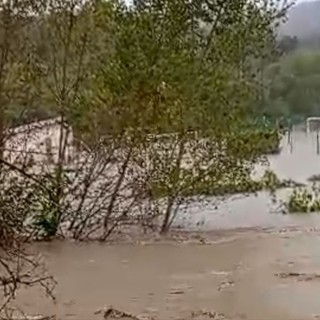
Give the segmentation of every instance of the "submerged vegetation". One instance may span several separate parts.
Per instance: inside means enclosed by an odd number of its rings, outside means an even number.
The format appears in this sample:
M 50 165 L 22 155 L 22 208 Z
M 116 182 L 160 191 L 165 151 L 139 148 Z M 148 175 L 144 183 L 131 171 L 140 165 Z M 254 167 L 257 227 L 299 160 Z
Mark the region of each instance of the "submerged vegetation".
M 253 179 L 248 172 L 239 172 L 232 175 L 227 173 L 218 180 L 210 179 L 210 177 L 206 176 L 202 179 L 196 177 L 186 170 L 183 173 L 185 177 L 181 186 L 181 194 L 186 197 L 198 195 L 203 196 L 226 196 L 234 194 L 244 194 L 253 193 L 264 190 L 273 192 L 277 189 L 284 188 L 292 188 L 298 184 L 291 180 L 280 180 L 274 172 L 269 170 L 266 170 L 263 176 L 259 179 Z M 153 197 L 160 198 L 166 195 L 166 184 L 155 181 L 152 184 L 152 188 L 151 193 Z M 190 179 L 194 179 L 193 183 L 188 182 L 187 175 Z
M 240 146 L 243 147 L 250 141 L 256 141 L 256 154 L 258 155 L 279 154 L 281 150 L 280 147 L 280 143 L 282 136 L 281 132 L 277 128 L 271 129 L 272 128 L 262 129 L 259 128 L 255 129 L 248 129 L 240 133 L 238 139 L 240 140 L 239 143 Z
M 287 208 L 289 213 L 301 213 L 316 212 L 320 212 L 320 199 L 319 194 L 313 190 L 309 190 L 305 188 L 301 188 L 299 189 L 295 189 L 290 196 L 287 204 Z
M 293 191 L 290 195 L 286 205 L 288 213 L 301 213 L 320 212 L 320 186 L 319 184 L 320 178 L 319 174 L 315 174 L 308 178 L 308 180 L 313 185 L 296 188 Z
M 285 0 L 258 1 L 254 0 L 135 0 L 131 1 L 113 0 L 18 0 L 14 1 L 0 0 L 0 287 L 3 291 L 0 301 L 0 318 L 8 319 L 11 304 L 21 286 L 39 285 L 51 298 L 55 280 L 47 275 L 43 263 L 26 249 L 27 241 L 62 238 L 80 241 L 91 240 L 107 241 L 110 237 L 133 231 L 167 233 L 178 215 L 192 201 L 200 201 L 206 197 L 217 198 L 238 193 L 243 194 L 298 187 L 293 181 L 280 179 L 268 169 L 260 179 L 253 178 L 254 166 L 265 162 L 267 154 L 280 152 L 279 144 L 283 133 L 278 123 L 290 128 L 292 118 L 300 120 L 316 109 L 319 99 L 319 54 L 295 52 L 279 56 L 276 28 L 285 18 L 288 7 Z M 289 212 L 305 212 L 320 211 L 320 202 L 316 188 L 309 192 L 305 187 L 293 190 L 287 206 Z
M 250 141 L 256 145 L 256 155 L 261 155 L 276 154 L 280 153 L 280 142 L 283 136 L 283 128 L 280 127 L 279 123 L 271 120 L 264 116 L 259 116 L 255 119 L 243 125 L 237 130 L 238 134 L 238 138 L 242 148 Z
M 250 177 L 255 164 L 263 161 L 263 154 L 276 149 L 279 139 L 277 130 L 240 131 L 248 126 L 255 112 L 253 107 L 261 97 L 261 62 L 273 60 L 275 53 L 275 27 L 284 17 L 287 9 L 286 2 L 264 1 L 263 7 L 256 0 L 234 1 L 145 0 L 125 1 L 38 0 L 0 1 L 0 256 L 0 263 L 7 270 L 1 272 L 0 286 L 4 291 L 4 301 L 0 300 L 0 317 L 8 308 L 23 278 L 26 284 L 35 283 L 50 291 L 43 279 L 53 280 L 33 272 L 40 266 L 22 250 L 25 242 L 41 236 L 47 238 L 61 237 L 78 240 L 97 239 L 104 242 L 116 232 L 126 232 L 132 225 L 143 228 L 147 226 L 161 233 L 168 232 L 179 210 L 189 195 L 219 195 L 280 187 L 283 183 L 270 172 L 260 181 L 253 181 Z M 23 252 L 25 258 L 26 278 L 21 275 L 20 256 Z M 20 128 L 12 127 L 47 118 L 53 119 Z
M 167 232 L 180 206 L 188 195 L 221 195 L 244 191 L 248 192 L 263 189 L 265 183 L 252 181 L 250 175 L 253 165 L 262 160 L 263 154 L 276 150 L 279 140 L 278 129 L 252 124 L 253 108 L 261 91 L 258 64 L 261 56 L 270 59 L 274 56 L 275 34 L 274 26 L 285 16 L 286 7 L 279 6 L 272 0 L 262 8 L 253 1 L 215 3 L 182 1 L 136 0 L 130 6 L 122 1 L 87 1 L 84 6 L 80 0 L 51 2 L 30 0 L 24 5 L 18 1 L 13 7 L 4 1 L 2 15 L 9 24 L 3 26 L 5 32 L 19 35 L 18 39 L 11 37 L 4 42 L 4 57 L 2 63 L 6 72 L 0 73 L 0 82 L 7 84 L 0 91 L 3 101 L 0 112 L 0 129 L 4 185 L 10 184 L 13 175 L 22 184 L 28 183 L 19 194 L 9 195 L 5 202 L 15 211 L 17 199 L 25 199 L 24 212 L 19 218 L 19 224 L 36 227 L 36 234 L 42 228 L 49 237 L 58 233 L 80 239 L 92 236 L 105 240 L 130 217 L 143 216 L 163 216 L 160 232 Z M 59 117 L 55 125 L 57 138 L 41 141 L 32 152 L 27 150 L 18 157 L 5 149 L 12 125 L 44 118 L 46 108 L 49 115 Z M 35 130 L 26 128 L 25 145 L 34 138 Z M 44 149 L 45 156 L 39 157 L 34 154 Z M 191 167 L 185 167 L 186 158 L 191 159 Z M 35 10 L 35 14 L 31 17 L 26 13 Z

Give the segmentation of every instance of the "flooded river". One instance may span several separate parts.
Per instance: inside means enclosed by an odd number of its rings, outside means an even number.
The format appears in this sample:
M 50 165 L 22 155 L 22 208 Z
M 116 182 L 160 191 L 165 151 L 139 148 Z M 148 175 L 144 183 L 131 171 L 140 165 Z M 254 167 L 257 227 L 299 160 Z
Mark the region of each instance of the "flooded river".
M 77 244 L 58 242 L 40 244 L 35 248 L 43 253 L 48 264 L 49 271 L 56 276 L 59 284 L 57 288 L 57 304 L 53 305 L 36 292 L 29 291 L 20 295 L 17 303 L 27 311 L 48 314 L 57 314 L 60 320 L 84 320 L 103 319 L 102 314 L 94 314 L 98 309 L 111 305 L 118 309 L 138 315 L 140 319 L 181 320 L 208 320 L 213 318 L 204 316 L 198 317 L 191 314 L 204 309 L 224 314 L 226 319 L 267 320 L 299 320 L 320 319 L 319 295 L 320 291 L 320 233 L 307 231 L 305 227 L 320 227 L 320 215 L 286 215 L 275 213 L 277 204 L 272 203 L 268 195 L 263 192 L 256 196 L 244 197 L 221 204 L 215 210 L 215 203 L 195 206 L 186 214 L 180 215 L 177 224 L 183 224 L 193 228 L 199 227 L 212 231 L 205 235 L 207 244 L 174 242 L 163 244 L 135 245 Z M 320 157 L 316 153 L 316 137 L 295 131 L 292 144 L 288 144 L 286 138 L 282 143 L 283 150 L 281 154 L 269 158 L 271 168 L 282 178 L 290 178 L 300 182 L 306 182 L 311 175 L 320 173 Z M 299 230 L 284 232 L 271 231 L 267 232 L 248 231 L 242 233 L 238 231 L 224 233 L 223 229 L 229 229 L 247 227 L 280 227 L 297 226 Z M 217 242 L 210 241 L 214 229 L 220 229 L 222 235 Z M 283 189 L 278 195 L 284 199 L 289 193 Z
M 202 204 L 195 204 L 188 210 L 187 214 L 181 214 L 176 223 L 185 226 L 191 229 L 197 229 L 200 227 L 205 230 L 238 228 L 267 227 L 286 227 L 290 226 L 295 227 L 320 227 L 320 216 L 318 213 L 305 215 L 286 215 L 282 214 L 281 201 L 286 201 L 293 190 L 279 190 L 277 193 L 277 202 L 274 202 L 272 198 L 268 192 L 260 192 L 256 195 L 245 196 L 239 195 L 230 198 L 226 201 L 219 202 L 214 199 L 211 202 Z M 307 183 L 308 178 L 315 174 L 320 174 L 320 155 L 317 154 L 317 141 L 316 134 L 299 131 L 294 131 L 291 135 L 291 137 L 285 136 L 281 143 L 282 150 L 281 154 L 269 156 L 269 169 L 273 170 L 281 179 L 291 179 L 300 183 Z M 259 165 L 256 169 L 256 175 L 260 177 L 266 168 Z
M 231 237 L 219 242 L 205 245 L 195 244 L 121 245 L 116 246 L 92 244 L 80 245 L 61 243 L 42 244 L 40 249 L 46 257 L 49 269 L 56 277 L 59 283 L 57 290 L 57 304 L 53 305 L 36 293 L 31 291 L 19 297 L 20 307 L 29 312 L 39 312 L 43 314 L 57 314 L 62 320 L 84 320 L 103 319 L 102 315 L 93 315 L 97 310 L 110 305 L 118 309 L 138 315 L 141 319 L 180 320 L 207 320 L 211 318 L 195 318 L 190 315 L 202 309 L 223 313 L 227 319 L 267 320 L 308 320 L 320 315 L 319 295 L 320 291 L 320 235 L 295 232 L 283 234 L 268 234 L 248 233 Z

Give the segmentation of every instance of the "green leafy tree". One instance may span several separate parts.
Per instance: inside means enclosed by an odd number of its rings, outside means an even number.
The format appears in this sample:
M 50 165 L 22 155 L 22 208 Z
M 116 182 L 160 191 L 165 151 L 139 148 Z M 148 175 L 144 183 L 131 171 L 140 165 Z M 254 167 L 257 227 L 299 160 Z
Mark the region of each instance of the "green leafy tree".
M 162 233 L 168 231 L 178 212 L 193 197 L 250 190 L 249 180 L 252 166 L 258 159 L 266 141 L 257 136 L 239 135 L 252 119 L 253 105 L 260 93 L 260 81 L 257 76 L 259 61 L 272 53 L 274 42 L 274 27 L 286 10 L 278 3 L 258 2 L 251 0 L 232 1 L 142 0 L 129 5 L 124 1 L 89 1 L 84 4 L 79 0 L 67 1 L 38 1 L 39 9 L 30 26 L 33 32 L 29 53 L 30 82 L 39 102 L 60 118 L 60 127 L 57 157 L 53 162 L 39 161 L 34 164 L 37 174 L 29 168 L 21 169 L 27 177 L 39 182 L 41 202 L 32 207 L 38 210 L 36 228 L 46 228 L 46 234 L 51 236 L 58 232 L 70 231 L 74 238 L 84 238 L 98 229 L 101 240 L 105 240 L 122 222 L 132 219 L 160 216 Z M 75 135 L 82 143 L 80 151 L 68 161 L 70 129 L 71 124 Z
M 256 160 L 256 147 L 260 140 L 244 141 L 238 135 L 239 129 L 252 115 L 250 106 L 259 93 L 259 82 L 256 78 L 256 61 L 267 52 L 274 42 L 273 27 L 285 12 L 271 2 L 261 7 L 254 1 L 182 1 L 148 0 L 134 1 L 132 6 L 127 6 L 121 2 L 115 2 L 113 14 L 115 26 L 113 51 L 108 59 L 102 63 L 94 78 L 92 88 L 83 99 L 91 102 L 91 107 L 86 109 L 82 115 L 86 120 L 97 124 L 103 134 L 115 137 L 122 135 L 129 137 L 130 143 L 145 171 L 149 193 L 153 192 L 154 179 L 163 185 L 166 205 L 161 205 L 159 211 L 165 213 L 161 231 L 167 231 L 171 224 L 179 207 L 185 200 L 184 195 L 192 189 L 200 191 L 195 187 L 197 183 L 209 180 L 211 184 L 216 184 L 225 177 L 226 172 L 231 176 L 241 171 L 249 172 L 252 162 Z M 185 166 L 187 158 L 191 159 L 191 167 Z M 168 134 L 162 140 L 160 134 Z M 247 146 L 240 151 L 239 145 Z

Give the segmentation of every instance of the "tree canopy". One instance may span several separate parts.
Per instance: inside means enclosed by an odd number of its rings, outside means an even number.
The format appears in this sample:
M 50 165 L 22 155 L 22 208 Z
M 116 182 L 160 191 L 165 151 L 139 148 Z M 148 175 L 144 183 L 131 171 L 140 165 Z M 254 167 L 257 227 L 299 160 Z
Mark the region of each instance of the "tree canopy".
M 264 108 L 265 112 L 277 117 L 294 117 L 302 119 L 308 116 L 320 116 L 320 94 L 319 90 L 320 80 L 320 50 L 311 49 L 304 49 L 302 48 L 283 56 L 276 62 L 269 65 L 265 72 L 265 84 L 266 88 L 265 93 Z

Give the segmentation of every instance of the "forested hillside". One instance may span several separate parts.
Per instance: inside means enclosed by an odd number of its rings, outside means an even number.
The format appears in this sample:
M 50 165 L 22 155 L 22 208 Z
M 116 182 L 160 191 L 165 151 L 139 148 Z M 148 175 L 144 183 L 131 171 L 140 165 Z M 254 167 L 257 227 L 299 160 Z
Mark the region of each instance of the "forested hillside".
M 287 22 L 279 27 L 278 46 L 278 58 L 271 63 L 267 63 L 263 73 L 264 83 L 264 93 L 262 99 L 262 103 L 264 112 L 276 118 L 282 117 L 292 122 L 302 121 L 307 116 L 320 116 L 320 70 L 319 66 L 320 60 L 320 1 L 305 1 L 293 6 L 288 12 L 287 17 Z

